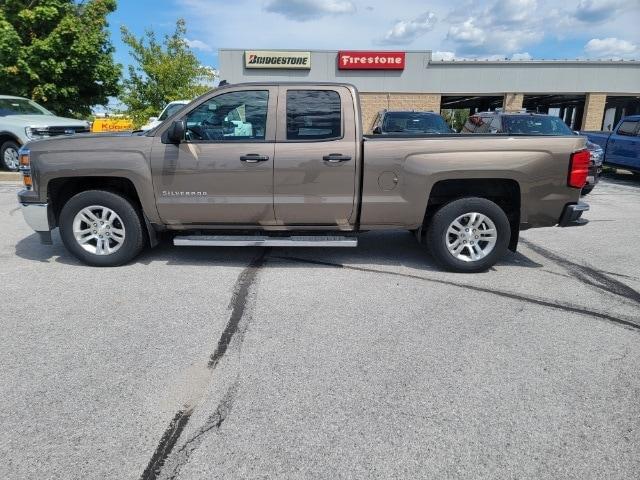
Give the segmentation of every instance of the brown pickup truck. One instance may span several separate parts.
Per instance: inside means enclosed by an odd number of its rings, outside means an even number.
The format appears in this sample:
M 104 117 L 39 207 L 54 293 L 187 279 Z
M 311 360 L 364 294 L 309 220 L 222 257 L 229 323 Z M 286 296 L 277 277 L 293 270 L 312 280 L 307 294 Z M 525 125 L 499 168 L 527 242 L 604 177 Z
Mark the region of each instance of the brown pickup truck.
M 434 259 L 446 269 L 467 272 L 484 271 L 517 245 L 520 230 L 535 227 L 582 225 L 587 222 L 579 217 L 589 207 L 579 201 L 590 161 L 584 138 L 575 136 L 461 135 L 364 137 L 356 88 L 348 84 L 258 83 L 223 86 L 193 101 L 151 131 L 129 135 L 81 135 L 30 142 L 21 150 L 19 158 L 25 186 L 18 196 L 26 220 L 46 244 L 51 242 L 51 230 L 58 227 L 65 247 L 85 263 L 97 266 L 116 266 L 130 261 L 147 245 L 156 246 L 158 232 L 172 232 L 175 245 L 220 246 L 357 246 L 357 233 L 381 229 L 408 229 L 427 245 Z

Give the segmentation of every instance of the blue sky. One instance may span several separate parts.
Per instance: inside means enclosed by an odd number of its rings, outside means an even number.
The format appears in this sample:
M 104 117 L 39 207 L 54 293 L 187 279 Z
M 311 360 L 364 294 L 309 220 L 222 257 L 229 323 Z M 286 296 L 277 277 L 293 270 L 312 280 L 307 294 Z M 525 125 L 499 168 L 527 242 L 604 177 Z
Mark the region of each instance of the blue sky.
M 119 29 L 122 23 L 138 34 L 142 34 L 145 28 L 153 28 L 158 34 L 171 33 L 179 16 L 187 21 L 188 39 L 203 64 L 217 67 L 217 49 L 221 47 L 247 48 L 360 49 L 433 50 L 435 58 L 446 59 L 480 58 L 551 59 L 640 59 L 640 0 L 495 0 L 491 1 L 411 0 L 392 1 L 386 0 L 242 0 L 120 0 L 118 9 L 109 19 L 117 60 L 125 65 L 130 62 L 126 48 L 121 42 Z

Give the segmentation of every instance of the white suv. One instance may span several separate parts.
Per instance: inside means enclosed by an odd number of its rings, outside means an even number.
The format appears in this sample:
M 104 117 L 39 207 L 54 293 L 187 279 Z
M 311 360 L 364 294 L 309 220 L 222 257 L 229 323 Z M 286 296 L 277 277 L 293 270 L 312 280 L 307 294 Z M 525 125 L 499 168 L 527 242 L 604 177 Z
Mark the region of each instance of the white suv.
M 18 151 L 21 146 L 32 140 L 62 135 L 70 135 L 78 133 L 85 133 L 90 131 L 90 124 L 86 121 L 56 116 L 38 104 L 28 99 L 19 97 L 0 95 L 0 165 L 5 169 L 12 171 L 18 171 Z
M 175 113 L 187 104 L 191 102 L 187 100 L 177 100 L 169 103 L 162 111 L 158 117 L 150 117 L 147 124 L 141 127 L 140 130 L 146 131 L 156 127 L 169 117 Z

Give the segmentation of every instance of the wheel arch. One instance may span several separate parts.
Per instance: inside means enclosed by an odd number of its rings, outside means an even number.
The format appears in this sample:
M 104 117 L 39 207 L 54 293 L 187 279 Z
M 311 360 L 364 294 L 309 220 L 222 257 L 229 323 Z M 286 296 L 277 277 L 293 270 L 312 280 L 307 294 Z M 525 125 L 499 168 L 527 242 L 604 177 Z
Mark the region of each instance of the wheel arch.
M 81 192 L 92 190 L 102 190 L 111 192 L 119 195 L 125 198 L 132 203 L 142 216 L 147 237 L 151 246 L 157 245 L 158 241 L 156 236 L 156 232 L 146 215 L 142 204 L 140 194 L 133 181 L 125 177 L 109 176 L 84 176 L 80 177 L 60 177 L 51 179 L 47 185 L 47 196 L 52 209 L 55 225 L 59 224 L 60 212 L 69 199 Z
M 435 212 L 444 205 L 458 199 L 468 197 L 479 197 L 492 201 L 501 207 L 506 214 L 511 228 L 511 235 L 509 245 L 509 250 L 516 251 L 519 237 L 521 212 L 521 187 L 518 181 L 508 178 L 472 178 L 468 179 L 449 179 L 436 181 L 430 191 L 422 225 L 422 231 L 426 230 Z
M 19 146 L 23 146 L 23 142 L 14 134 L 8 131 L 0 131 L 0 147 L 7 141 L 12 141 L 16 142 Z

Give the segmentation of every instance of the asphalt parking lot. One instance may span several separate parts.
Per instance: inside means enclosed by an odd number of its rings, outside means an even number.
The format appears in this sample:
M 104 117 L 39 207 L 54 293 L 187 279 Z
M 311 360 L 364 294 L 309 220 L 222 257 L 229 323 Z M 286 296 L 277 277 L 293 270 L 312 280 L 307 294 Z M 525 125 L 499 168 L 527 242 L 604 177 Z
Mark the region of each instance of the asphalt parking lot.
M 590 225 L 580 228 L 523 231 L 520 249 L 487 273 L 472 275 L 441 273 L 408 232 L 364 234 L 357 249 L 217 249 L 159 246 L 130 265 L 110 270 L 82 266 L 65 251 L 56 233 L 53 246 L 41 246 L 17 209 L 14 184 L 0 183 L 0 323 L 0 479 L 410 478 L 627 479 L 640 477 L 640 181 L 620 173 L 604 180 L 588 198 Z

